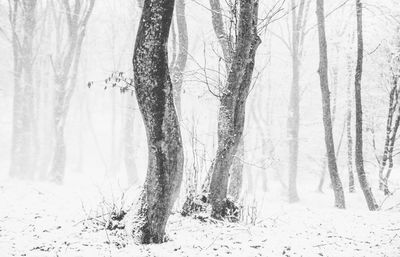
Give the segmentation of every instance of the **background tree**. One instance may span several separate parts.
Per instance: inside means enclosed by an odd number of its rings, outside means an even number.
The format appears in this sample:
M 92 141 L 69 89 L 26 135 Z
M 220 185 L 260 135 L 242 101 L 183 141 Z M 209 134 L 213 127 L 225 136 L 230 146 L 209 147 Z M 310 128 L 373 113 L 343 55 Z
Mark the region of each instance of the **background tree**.
M 297 5 L 294 0 L 291 0 L 290 4 L 291 14 L 291 45 L 289 45 L 292 59 L 292 84 L 290 90 L 287 124 L 288 146 L 289 153 L 288 156 L 289 161 L 288 174 L 289 178 L 288 189 L 288 194 L 289 202 L 295 202 L 299 200 L 297 189 L 298 152 L 299 146 L 299 140 L 300 102 L 300 73 L 301 61 L 303 54 L 304 39 L 306 34 L 305 28 L 308 17 L 309 8 L 311 0 L 300 0 Z
M 385 141 L 382 157 L 379 163 L 379 189 L 384 191 L 385 195 L 389 195 L 390 193 L 388 186 L 388 180 L 394 165 L 393 158 L 398 129 L 400 124 L 400 100 L 399 96 L 400 92 L 399 77 L 399 69 L 400 37 L 396 35 L 393 49 L 386 49 L 387 58 L 385 58 L 389 66 L 389 70 L 386 76 L 390 87 L 389 94 L 389 103 L 386 121 Z
M 177 27 L 178 39 L 178 52 L 175 59 L 173 57 L 171 69 L 172 80 L 174 91 L 174 101 L 179 119 L 182 117 L 181 110 L 181 99 L 182 91 L 183 77 L 188 57 L 188 35 L 186 18 L 185 9 L 185 0 L 176 0 L 175 14 Z
M 13 117 L 12 142 L 11 156 L 10 175 L 14 177 L 25 178 L 33 178 L 34 174 L 35 160 L 33 159 L 34 147 L 34 100 L 33 69 L 35 61 L 34 47 L 36 26 L 37 22 L 37 8 L 38 4 L 36 0 L 31 0 L 13 1 L 9 0 L 9 18 L 11 26 L 11 40 L 13 49 L 14 69 L 14 84 Z
M 347 149 L 347 165 L 349 180 L 349 193 L 355 193 L 354 174 L 353 167 L 354 163 L 353 156 L 353 148 L 352 125 L 352 115 L 353 111 L 352 104 L 353 103 L 352 98 L 352 92 L 351 88 L 352 82 L 353 70 L 351 56 L 347 55 L 346 61 L 347 63 L 348 82 L 346 88 L 346 122 L 345 120 L 346 126 Z
M 361 86 L 362 73 L 363 69 L 363 64 L 364 44 L 363 40 L 362 5 L 361 0 L 355 0 L 356 5 L 357 29 L 357 61 L 355 75 L 355 113 L 356 111 L 355 120 L 356 129 L 355 140 L 355 159 L 356 169 L 361 188 L 362 188 L 368 207 L 372 211 L 377 209 L 378 207 L 368 182 L 364 168 L 363 151 L 363 126 L 362 109 Z
M 168 52 L 167 48 L 169 33 L 174 7 L 174 1 L 166 0 L 145 0 L 136 40 L 133 62 L 135 89 L 139 107 L 142 114 L 146 130 L 148 146 L 148 169 L 144 188 L 139 202 L 140 206 L 137 213 L 137 219 L 133 220 L 134 225 L 133 234 L 141 243 L 160 243 L 165 241 L 165 227 L 172 208 L 181 185 L 183 164 L 183 155 L 182 142 L 178 118 L 175 110 L 172 85 L 168 67 Z
M 69 0 L 61 0 L 54 4 L 52 9 L 55 27 L 55 34 L 56 46 L 55 53 L 51 57 L 54 74 L 54 85 L 55 83 L 53 118 L 55 132 L 53 157 L 51 165 L 50 175 L 52 180 L 58 183 L 62 182 L 65 174 L 66 158 L 66 147 L 64 139 L 64 135 L 65 125 L 70 105 L 71 99 L 76 87 L 78 71 L 80 60 L 82 44 L 85 37 L 87 24 L 94 7 L 95 0 L 75 0 L 72 5 Z M 62 12 L 59 11 L 61 8 Z M 66 27 L 63 26 L 65 23 Z
M 317 0 L 316 6 L 316 10 L 318 25 L 319 43 L 320 61 L 319 68 L 320 84 L 322 96 L 323 118 L 325 136 L 325 140 L 328 162 L 328 167 L 335 198 L 335 206 L 339 208 L 345 208 L 345 199 L 342 184 L 338 173 L 332 128 L 332 123 L 330 101 L 330 94 L 328 80 L 328 58 L 326 37 L 325 30 L 325 23 L 324 0 Z

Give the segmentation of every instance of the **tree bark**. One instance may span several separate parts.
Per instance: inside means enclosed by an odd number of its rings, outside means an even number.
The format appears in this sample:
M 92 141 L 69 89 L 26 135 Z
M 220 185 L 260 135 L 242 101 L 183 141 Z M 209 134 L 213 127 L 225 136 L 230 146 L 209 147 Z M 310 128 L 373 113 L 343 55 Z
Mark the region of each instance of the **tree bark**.
M 174 101 L 179 119 L 181 120 L 182 116 L 181 111 L 181 98 L 182 92 L 183 76 L 185 69 L 187 61 L 188 55 L 188 35 L 186 18 L 185 11 L 185 0 L 176 0 L 176 14 L 178 37 L 178 54 L 172 68 L 172 81 L 174 92 Z
M 133 233 L 137 240 L 142 243 L 161 243 L 165 241 L 165 229 L 169 215 L 177 196 L 182 181 L 183 155 L 182 142 L 178 118 L 175 110 L 172 85 L 168 67 L 168 52 L 167 48 L 169 32 L 174 8 L 174 0 L 145 0 L 136 40 L 133 62 L 135 89 L 139 107 L 145 124 L 148 144 L 148 168 L 144 188 L 139 202 L 140 207 L 137 213 L 137 217 L 133 222 L 134 226 Z
M 323 118 L 324 127 L 325 135 L 325 142 L 327 154 L 328 163 L 328 167 L 335 198 L 335 207 L 343 209 L 345 208 L 345 201 L 343 189 L 341 181 L 339 177 L 336 160 L 335 151 L 332 128 L 332 122 L 330 102 L 330 96 L 328 80 L 328 60 L 326 36 L 325 31 L 324 0 L 317 0 L 317 8 L 316 12 L 317 14 L 319 38 L 320 61 L 319 68 L 320 84 L 322 96 Z
M 241 0 L 239 4 L 240 8 L 238 19 L 237 36 L 231 64 L 225 88 L 222 91 L 222 95 L 220 98 L 220 106 L 218 120 L 218 148 L 214 164 L 212 168 L 212 172 L 210 188 L 210 200 L 212 207 L 212 217 L 217 218 L 223 218 L 226 214 L 226 201 L 228 186 L 229 172 L 240 141 L 243 133 L 245 117 L 245 105 L 251 83 L 255 60 L 255 53 L 261 41 L 257 33 L 258 5 L 258 1 Z
M 355 159 L 356 169 L 358 176 L 359 182 L 364 194 L 369 210 L 373 211 L 377 209 L 378 207 L 368 182 L 364 168 L 363 153 L 363 131 L 362 108 L 361 87 L 361 83 L 363 67 L 363 54 L 364 50 L 363 47 L 362 12 L 362 5 L 361 0 L 355 0 L 356 4 L 357 22 L 357 62 L 355 76 L 355 95 L 356 115 L 355 119 L 356 125 L 355 148 Z
M 233 160 L 232 166 L 230 170 L 230 175 L 228 191 L 228 194 L 236 203 L 239 199 L 241 194 L 243 182 L 243 169 L 244 147 L 244 141 L 242 137 L 241 139 L 238 148 Z

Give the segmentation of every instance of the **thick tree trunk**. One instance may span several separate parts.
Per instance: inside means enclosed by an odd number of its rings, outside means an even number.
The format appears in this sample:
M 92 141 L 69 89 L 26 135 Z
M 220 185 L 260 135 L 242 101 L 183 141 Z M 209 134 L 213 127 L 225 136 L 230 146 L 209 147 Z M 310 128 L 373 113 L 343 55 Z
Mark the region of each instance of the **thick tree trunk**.
M 226 86 L 223 90 L 220 100 L 220 105 L 218 121 L 218 146 L 217 153 L 213 167 L 210 188 L 210 200 L 212 207 L 212 216 L 215 218 L 222 218 L 227 214 L 226 209 L 229 172 L 240 141 L 243 133 L 245 116 L 245 106 L 251 82 L 254 66 L 256 51 L 261 41 L 257 34 L 258 1 L 240 0 L 240 8 L 238 30 L 234 54 L 232 58 L 232 63 L 229 72 Z
M 317 0 L 317 14 L 319 38 L 320 60 L 319 69 L 320 83 L 322 96 L 323 118 L 324 127 L 325 135 L 325 142 L 327 154 L 328 163 L 328 167 L 335 198 L 335 206 L 338 208 L 345 208 L 345 202 L 343 189 L 342 184 L 339 177 L 336 160 L 333 136 L 332 127 L 332 123 L 330 101 L 330 96 L 328 80 L 328 62 L 327 45 L 325 31 L 324 0 Z
M 238 148 L 233 160 L 232 166 L 230 170 L 230 177 L 229 182 L 228 195 L 236 202 L 239 200 L 242 189 L 243 181 L 243 169 L 244 147 L 244 141 L 242 137 L 241 139 Z
M 139 107 L 142 114 L 146 130 L 148 145 L 148 167 L 146 180 L 140 201 L 140 206 L 134 224 L 133 235 L 142 243 L 160 243 L 165 241 L 165 229 L 167 221 L 181 185 L 183 164 L 183 155 L 182 142 L 178 119 L 175 109 L 173 98 L 173 90 L 168 68 L 168 57 L 167 48 L 169 32 L 174 8 L 174 0 L 145 0 L 141 19 L 136 40 L 133 62 L 135 89 Z
M 357 63 L 355 75 L 355 95 L 356 115 L 355 119 L 356 125 L 355 150 L 355 160 L 356 168 L 360 185 L 362 189 L 369 209 L 372 211 L 376 210 L 378 207 L 367 179 L 366 174 L 364 170 L 363 151 L 363 129 L 361 93 L 361 85 L 363 62 L 363 52 L 362 17 L 362 7 L 361 0 L 355 0 L 356 4 L 357 20 Z

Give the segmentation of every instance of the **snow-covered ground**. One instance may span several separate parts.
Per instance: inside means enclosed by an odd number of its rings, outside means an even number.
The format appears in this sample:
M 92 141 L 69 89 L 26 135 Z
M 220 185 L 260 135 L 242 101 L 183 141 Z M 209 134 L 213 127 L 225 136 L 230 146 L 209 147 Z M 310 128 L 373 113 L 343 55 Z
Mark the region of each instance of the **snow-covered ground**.
M 191 218 L 183 218 L 178 213 L 171 216 L 167 231 L 170 241 L 160 245 L 135 245 L 125 230 L 106 231 L 98 224 L 107 219 L 107 213 L 115 206 L 119 207 L 130 202 L 137 194 L 137 189 L 124 190 L 117 183 L 88 186 L 78 181 L 62 186 L 36 182 L 23 182 L 7 179 L 0 184 L 0 256 L 35 256 L 39 257 L 56 256 L 131 256 L 245 256 L 302 256 L 306 257 L 319 256 L 386 256 L 391 257 L 400 256 L 400 216 L 399 209 L 395 207 L 398 196 L 386 201 L 382 211 L 372 213 L 364 209 L 364 202 L 360 193 L 347 197 L 349 209 L 344 211 L 331 208 L 332 202 L 328 192 L 322 194 L 311 191 L 301 197 L 305 200 L 297 204 L 289 204 L 276 200 L 277 196 L 271 193 L 266 193 L 262 204 L 257 203 L 257 220 L 255 225 L 243 223 L 231 223 L 207 219 L 203 221 Z M 121 197 L 123 191 L 125 196 Z

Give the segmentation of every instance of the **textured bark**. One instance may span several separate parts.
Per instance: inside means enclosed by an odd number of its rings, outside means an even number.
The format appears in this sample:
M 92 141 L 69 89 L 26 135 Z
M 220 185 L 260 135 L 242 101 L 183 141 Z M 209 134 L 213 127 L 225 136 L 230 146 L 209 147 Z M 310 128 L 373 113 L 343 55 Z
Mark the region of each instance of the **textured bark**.
M 14 64 L 14 87 L 13 110 L 13 122 L 12 141 L 10 173 L 11 176 L 21 178 L 33 178 L 34 168 L 35 167 L 33 157 L 34 149 L 34 97 L 33 74 L 34 57 L 33 48 L 34 36 L 36 24 L 36 18 L 37 0 L 25 0 L 23 1 L 9 1 L 9 15 L 12 31 L 12 40 Z
M 232 166 L 230 170 L 230 175 L 228 191 L 228 195 L 236 202 L 239 200 L 242 189 L 243 181 L 243 169 L 244 147 L 244 141 L 242 137 L 241 139 L 238 148 L 233 160 Z
M 332 128 L 334 127 L 335 123 L 336 113 L 337 103 L 337 99 L 338 77 L 338 60 L 333 66 L 331 69 L 332 73 L 332 78 L 333 82 L 332 83 L 330 87 L 329 85 L 329 92 L 333 91 L 331 95 L 330 93 L 332 105 L 331 118 Z M 328 156 L 325 156 L 324 158 L 320 181 L 318 187 L 318 192 L 323 192 L 323 187 L 325 182 L 325 178 L 327 171 L 329 168 L 327 167 L 328 163 Z M 339 153 L 341 144 L 339 144 L 336 153 Z M 336 52 L 338 55 L 339 51 L 339 48 L 336 44 Z
M 317 0 L 317 19 L 318 23 L 319 45 L 320 59 L 319 68 L 320 84 L 322 96 L 323 118 L 325 137 L 325 142 L 327 154 L 328 163 L 328 167 L 335 198 L 335 207 L 345 209 L 345 202 L 343 189 L 341 181 L 339 177 L 336 160 L 335 151 L 332 128 L 332 123 L 330 101 L 330 96 L 328 80 L 328 61 L 327 46 L 325 30 L 324 4 L 324 0 Z
M 173 63 L 172 72 L 172 80 L 174 92 L 174 101 L 179 119 L 181 120 L 181 98 L 182 92 L 183 76 L 185 69 L 187 61 L 188 55 L 188 35 L 186 18 L 185 11 L 185 0 L 176 0 L 176 11 L 175 9 L 177 23 L 178 41 L 178 45 L 179 47 L 177 56 Z
M 142 243 L 160 243 L 165 241 L 165 229 L 169 215 L 177 196 L 182 181 L 183 155 L 182 142 L 178 118 L 174 106 L 172 85 L 168 67 L 168 52 L 167 48 L 169 32 L 174 8 L 174 0 L 145 0 L 141 19 L 137 35 L 133 63 L 135 90 L 139 106 L 145 125 L 148 144 L 148 169 L 143 192 L 139 203 L 140 207 L 137 214 L 137 218 L 133 221 L 134 226 L 133 233 L 137 240 Z
M 55 23 L 65 19 L 67 26 L 67 33 L 66 37 L 62 33 L 62 29 L 57 27 L 58 30 L 56 34 L 57 48 L 60 52 L 55 53 L 55 58 L 52 62 L 54 73 L 55 90 L 54 95 L 54 107 L 53 120 L 55 140 L 54 141 L 54 153 L 50 169 L 50 179 L 57 183 L 62 183 L 65 175 L 66 157 L 66 146 L 64 140 L 64 135 L 65 125 L 69 109 L 71 99 L 76 87 L 81 51 L 82 46 L 86 31 L 86 26 L 92 12 L 96 0 L 76 1 L 72 7 L 68 1 L 64 0 L 61 8 L 65 11 L 58 16 L 59 12 L 54 9 Z
M 234 55 L 234 51 L 233 47 L 234 43 L 232 37 L 224 27 L 223 16 L 220 1 L 218 0 L 209 0 L 210 4 L 212 17 L 212 23 L 214 31 L 218 39 L 219 44 L 222 50 L 223 59 L 225 66 L 226 72 L 228 73 L 232 63 L 232 59 Z M 232 187 L 235 183 L 237 186 L 242 186 L 242 183 L 236 183 L 243 180 L 243 164 L 241 160 L 243 159 L 244 152 L 238 152 L 236 157 L 240 157 L 234 159 L 232 163 L 230 172 L 231 176 L 228 180 L 237 181 L 232 183 Z M 214 167 L 215 161 L 210 169 L 210 176 L 207 176 L 208 180 L 207 181 L 209 184 L 211 181 L 211 177 Z M 231 190 L 241 191 L 241 188 L 233 189 Z M 209 188 L 209 185 L 206 187 Z M 243 139 L 240 140 L 243 141 Z
M 361 87 L 361 83 L 363 67 L 363 47 L 362 12 L 362 5 L 361 0 L 355 0 L 356 4 L 357 22 L 357 62 L 355 76 L 355 96 L 356 114 L 355 121 L 356 125 L 355 148 L 355 161 L 359 182 L 364 194 L 369 210 L 373 211 L 377 209 L 378 207 L 368 182 L 364 168 L 363 153 L 363 131 L 362 108 Z
M 241 0 L 239 10 L 238 19 L 237 36 L 228 75 L 226 85 L 223 89 L 220 98 L 220 104 L 218 120 L 218 146 L 215 161 L 212 170 L 210 189 L 210 200 L 212 207 L 212 216 L 215 218 L 220 218 L 226 215 L 226 210 L 229 172 L 240 141 L 243 133 L 245 117 L 245 105 L 251 83 L 252 76 L 254 68 L 255 56 L 256 51 L 261 41 L 257 33 L 258 5 L 258 1 Z

